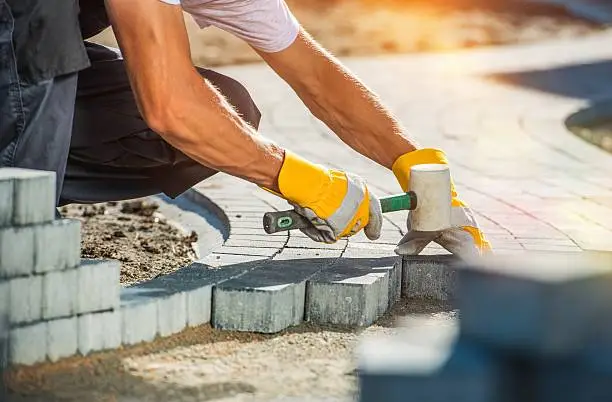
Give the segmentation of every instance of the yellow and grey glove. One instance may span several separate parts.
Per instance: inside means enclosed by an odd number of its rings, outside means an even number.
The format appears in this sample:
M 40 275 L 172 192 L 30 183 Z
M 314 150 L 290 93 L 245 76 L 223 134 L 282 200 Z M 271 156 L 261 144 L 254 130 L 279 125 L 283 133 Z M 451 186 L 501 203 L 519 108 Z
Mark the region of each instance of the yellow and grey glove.
M 363 229 L 367 237 L 371 240 L 379 239 L 382 225 L 382 212 L 379 200 L 373 193 L 369 191 L 364 180 L 359 177 L 340 171 L 328 169 L 322 166 L 311 163 L 286 150 L 284 162 L 278 177 L 278 184 L 281 196 L 294 206 L 296 212 L 307 218 L 314 226 L 301 231 L 317 242 L 333 243 L 341 238 L 351 236 Z
M 450 252 L 463 258 L 478 255 L 482 255 L 491 251 L 491 247 L 477 223 L 469 206 L 459 199 L 453 183 L 451 182 L 452 209 L 451 216 L 451 228 L 438 232 L 419 232 L 411 230 L 409 219 L 408 222 L 408 231 L 399 243 L 395 251 L 400 255 L 417 255 L 432 241 L 440 245 Z M 443 151 L 435 149 L 422 149 L 402 155 L 395 161 L 392 169 L 403 190 L 408 192 L 410 180 L 410 171 L 412 166 L 424 164 L 449 164 Z

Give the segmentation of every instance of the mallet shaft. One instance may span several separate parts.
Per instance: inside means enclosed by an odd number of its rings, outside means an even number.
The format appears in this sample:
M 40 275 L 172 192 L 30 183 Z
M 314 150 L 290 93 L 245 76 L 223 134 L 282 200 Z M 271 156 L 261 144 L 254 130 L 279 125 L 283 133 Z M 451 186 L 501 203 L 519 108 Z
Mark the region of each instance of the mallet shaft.
M 313 225 L 308 220 L 293 210 L 270 212 L 264 214 L 263 221 L 263 226 L 266 233 L 271 234 L 283 231 L 306 228 Z M 383 213 L 405 210 L 414 210 L 417 205 L 417 198 L 414 192 L 406 193 L 380 198 L 381 209 Z

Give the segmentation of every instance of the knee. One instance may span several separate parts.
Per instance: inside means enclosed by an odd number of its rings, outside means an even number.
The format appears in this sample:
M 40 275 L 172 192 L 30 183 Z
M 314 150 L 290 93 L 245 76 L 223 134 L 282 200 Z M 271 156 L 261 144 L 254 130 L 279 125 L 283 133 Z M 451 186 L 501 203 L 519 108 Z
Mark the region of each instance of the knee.
M 261 118 L 261 113 L 247 89 L 239 82 L 234 79 L 213 71 L 201 68 L 198 68 L 198 72 L 205 78 L 209 80 L 226 98 L 230 104 L 234 107 L 243 119 L 256 129 L 258 128 Z

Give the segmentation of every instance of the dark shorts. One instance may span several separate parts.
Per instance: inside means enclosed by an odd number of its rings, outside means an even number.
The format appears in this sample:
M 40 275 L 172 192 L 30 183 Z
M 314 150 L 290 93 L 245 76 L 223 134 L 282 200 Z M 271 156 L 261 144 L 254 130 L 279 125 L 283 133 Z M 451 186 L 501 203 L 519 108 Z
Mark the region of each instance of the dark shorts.
M 114 51 L 97 45 L 86 45 L 92 66 L 80 72 L 31 85 L 22 84 L 16 74 L 5 74 L 10 68 L 10 63 L 2 60 L 2 29 L 0 30 L 0 166 L 13 166 L 55 171 L 58 177 L 58 204 L 99 202 L 127 199 L 162 193 L 174 197 L 217 172 L 196 162 L 169 144 L 147 127 L 138 110 L 122 60 Z M 235 80 L 210 70 L 198 69 L 200 74 L 220 90 L 243 118 L 254 127 L 258 127 L 261 115 L 246 89 Z

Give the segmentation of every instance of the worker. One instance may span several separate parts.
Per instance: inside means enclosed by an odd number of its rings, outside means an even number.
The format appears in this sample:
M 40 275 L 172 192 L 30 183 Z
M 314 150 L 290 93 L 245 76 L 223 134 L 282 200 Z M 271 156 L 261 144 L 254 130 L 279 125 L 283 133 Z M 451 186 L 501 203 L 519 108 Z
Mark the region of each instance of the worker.
M 314 224 L 303 231 L 314 240 L 330 243 L 364 230 L 366 237 L 374 241 L 380 237 L 382 217 L 379 201 L 363 179 L 353 174 L 316 164 L 256 133 L 261 114 L 245 87 L 231 78 L 193 65 L 183 11 L 190 13 L 201 27 L 216 26 L 245 40 L 277 74 L 291 86 L 309 110 L 351 148 L 392 171 L 404 191 L 408 191 L 410 168 L 419 164 L 448 163 L 443 150 L 418 148 L 399 121 L 383 106 L 379 98 L 338 60 L 320 46 L 300 25 L 283 0 L 182 0 L 113 0 L 0 0 L 0 165 L 56 171 L 58 205 L 112 201 L 164 193 L 173 198 L 219 171 L 247 180 L 282 197 Z M 437 234 L 408 231 L 396 250 L 400 254 L 417 254 L 433 240 L 457 255 L 483 254 L 490 248 L 469 208 L 452 188 L 453 227 Z M 120 52 L 85 41 L 111 25 L 117 38 Z

